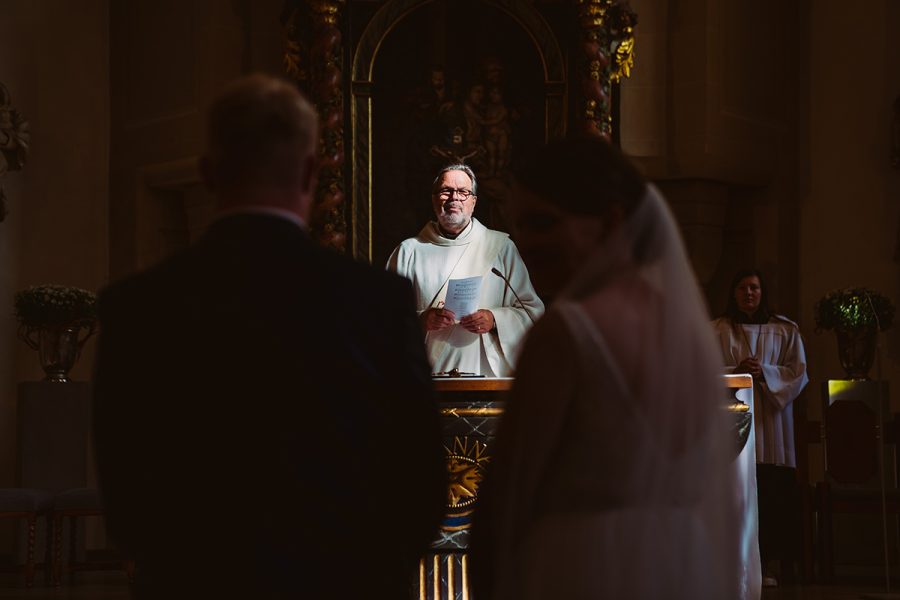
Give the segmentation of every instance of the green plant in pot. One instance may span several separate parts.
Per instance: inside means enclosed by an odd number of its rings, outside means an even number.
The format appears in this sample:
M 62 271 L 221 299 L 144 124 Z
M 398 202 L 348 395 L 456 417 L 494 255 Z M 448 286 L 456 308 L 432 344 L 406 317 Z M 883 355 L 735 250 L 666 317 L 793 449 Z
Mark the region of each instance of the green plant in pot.
M 840 362 L 849 379 L 867 379 L 874 359 L 878 331 L 888 329 L 892 324 L 895 312 L 895 306 L 889 298 L 876 291 L 866 288 L 847 288 L 829 292 L 816 303 L 814 313 L 817 333 L 823 330 L 834 330 L 837 338 Z
M 38 351 L 41 365 L 46 375 L 44 381 L 67 382 L 69 373 L 88 338 L 94 333 L 97 319 L 97 297 L 91 292 L 80 288 L 57 285 L 39 285 L 17 292 L 14 299 L 15 315 L 19 324 L 18 336 L 31 348 Z

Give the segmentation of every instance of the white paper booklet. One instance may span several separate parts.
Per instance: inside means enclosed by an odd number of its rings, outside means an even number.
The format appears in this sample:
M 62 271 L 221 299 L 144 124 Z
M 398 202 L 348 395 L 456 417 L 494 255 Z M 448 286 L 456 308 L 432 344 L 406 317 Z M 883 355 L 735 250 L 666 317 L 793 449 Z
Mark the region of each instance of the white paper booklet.
M 478 305 L 483 276 L 476 276 L 462 279 L 451 279 L 448 283 L 448 288 L 445 301 L 443 308 L 453 312 L 457 321 L 462 318 L 471 314 L 478 310 Z

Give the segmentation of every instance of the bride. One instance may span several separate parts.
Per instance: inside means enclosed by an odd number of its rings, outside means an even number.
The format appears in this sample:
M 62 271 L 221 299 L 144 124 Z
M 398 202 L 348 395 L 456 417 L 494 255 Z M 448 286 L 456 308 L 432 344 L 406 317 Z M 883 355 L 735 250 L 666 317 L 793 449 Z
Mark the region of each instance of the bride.
M 519 207 L 517 241 L 537 289 L 557 301 L 529 334 L 518 365 L 514 387 L 498 432 L 492 466 L 486 476 L 472 533 L 472 572 L 475 593 L 479 599 L 608 598 L 695 598 L 728 599 L 742 597 L 735 504 L 731 495 L 733 447 L 724 406 L 721 359 L 715 345 L 705 307 L 675 223 L 663 198 L 614 147 L 599 138 L 553 142 L 520 172 L 515 197 Z

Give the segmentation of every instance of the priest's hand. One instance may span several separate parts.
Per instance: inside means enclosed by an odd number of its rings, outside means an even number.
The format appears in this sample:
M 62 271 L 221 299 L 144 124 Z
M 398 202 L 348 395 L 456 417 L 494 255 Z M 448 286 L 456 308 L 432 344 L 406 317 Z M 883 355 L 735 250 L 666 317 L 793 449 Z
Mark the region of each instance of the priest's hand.
M 431 308 L 423 312 L 421 316 L 423 327 L 426 332 L 445 329 L 453 325 L 455 319 L 455 315 L 452 311 L 441 308 Z
M 486 309 L 481 309 L 473 313 L 460 319 L 460 325 L 470 332 L 478 334 L 488 333 L 494 328 L 495 322 L 492 312 Z
M 749 373 L 753 378 L 758 378 L 762 376 L 762 368 L 757 358 L 749 357 L 739 363 L 733 372 L 738 373 Z

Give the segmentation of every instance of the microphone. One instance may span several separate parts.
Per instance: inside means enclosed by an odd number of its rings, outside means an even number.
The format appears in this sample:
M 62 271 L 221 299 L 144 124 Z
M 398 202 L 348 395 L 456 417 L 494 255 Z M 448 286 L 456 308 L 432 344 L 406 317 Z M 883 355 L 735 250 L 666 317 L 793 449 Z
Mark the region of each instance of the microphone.
M 497 268 L 492 267 L 491 272 L 499 277 L 504 280 L 506 286 L 511 290 L 519 304 L 534 325 L 535 321 L 528 309 L 521 300 L 517 294 L 515 289 L 509 281 L 507 277 L 502 274 Z

